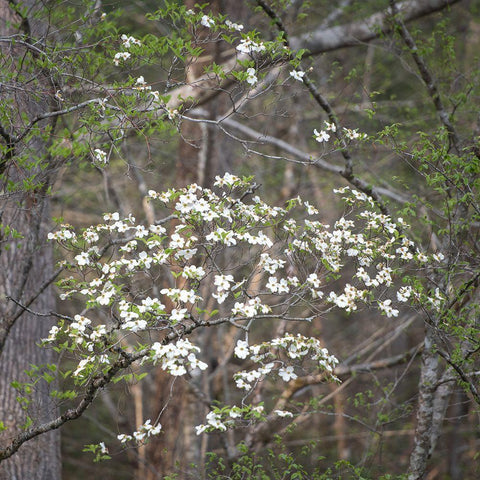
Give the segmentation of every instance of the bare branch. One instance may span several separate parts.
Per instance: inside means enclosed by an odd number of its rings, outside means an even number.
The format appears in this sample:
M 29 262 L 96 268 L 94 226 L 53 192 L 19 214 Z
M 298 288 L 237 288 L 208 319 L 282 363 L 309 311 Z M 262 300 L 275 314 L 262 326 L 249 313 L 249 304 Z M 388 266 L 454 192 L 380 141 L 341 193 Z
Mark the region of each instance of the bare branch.
M 261 144 L 268 144 L 280 149 L 287 153 L 304 164 L 313 166 L 327 172 L 342 176 L 352 184 L 358 187 L 359 183 L 362 190 L 369 188 L 373 191 L 375 196 L 382 195 L 400 203 L 407 203 L 409 199 L 389 189 L 381 187 L 374 187 L 370 186 L 365 182 L 355 177 L 354 183 L 344 176 L 344 169 L 340 166 L 332 165 L 321 158 L 317 158 L 312 155 L 302 151 L 291 144 L 283 140 L 266 134 L 262 134 L 255 130 L 236 121 L 229 117 L 221 120 L 220 127 L 224 125 L 230 127 L 239 132 L 243 135 Z M 227 135 L 230 134 L 224 130 Z
M 391 31 L 390 12 L 387 10 L 373 14 L 367 18 L 360 21 L 333 27 L 326 29 L 322 27 L 312 32 L 308 32 L 299 36 L 290 38 L 290 45 L 293 50 L 307 49 L 310 55 L 314 55 L 347 47 L 362 45 L 380 37 Z M 416 1 L 405 1 L 398 4 L 398 8 L 402 15 L 405 23 L 439 11 L 459 2 L 461 0 L 418 0 Z
M 428 93 L 432 100 L 440 120 L 445 127 L 448 133 L 450 143 L 458 153 L 459 150 L 459 140 L 456 132 L 441 99 L 435 80 L 422 56 L 418 53 L 418 48 L 414 40 L 401 17 L 399 7 L 394 0 L 391 0 L 390 3 L 392 11 L 394 24 L 398 26 L 399 33 L 409 50 L 427 89 Z
M 480 405 L 480 396 L 473 382 L 469 379 L 467 375 L 459 365 L 450 358 L 450 355 L 440 349 L 436 350 L 440 356 L 445 359 L 445 360 L 455 371 L 462 380 L 462 381 L 466 383 L 475 401 Z
M 68 108 L 60 110 L 47 112 L 39 115 L 31 121 L 23 131 L 23 132 L 16 137 L 12 139 L 16 143 L 20 141 L 28 134 L 35 124 L 45 119 L 50 118 L 58 117 L 78 110 L 88 106 L 92 104 L 103 104 L 104 100 L 103 98 L 95 98 L 80 103 L 72 106 Z M 122 110 L 117 107 L 110 105 L 109 104 L 109 109 Z

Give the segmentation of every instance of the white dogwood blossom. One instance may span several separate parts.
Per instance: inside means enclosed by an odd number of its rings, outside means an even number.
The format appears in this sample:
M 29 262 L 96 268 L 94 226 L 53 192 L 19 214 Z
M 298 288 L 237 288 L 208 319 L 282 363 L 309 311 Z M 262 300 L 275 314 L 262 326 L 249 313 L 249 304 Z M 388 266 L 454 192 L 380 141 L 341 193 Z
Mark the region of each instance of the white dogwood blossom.
M 247 73 L 247 77 L 246 79 L 247 83 L 248 83 L 253 86 L 254 85 L 258 82 L 258 79 L 256 75 L 257 71 L 253 68 L 248 68 L 246 72 Z
M 298 81 L 303 82 L 303 78 L 305 74 L 305 72 L 300 70 L 294 70 L 290 72 L 290 76 L 293 78 Z
M 114 65 L 118 66 L 122 60 L 124 61 L 128 60 L 131 56 L 131 53 L 127 52 L 117 52 L 114 56 L 114 57 L 113 61 Z
M 141 41 L 132 36 L 129 36 L 125 34 L 122 34 L 121 37 L 123 47 L 127 49 L 131 48 L 133 45 L 140 46 L 141 46 Z
M 235 23 L 227 19 L 225 22 L 225 24 L 230 30 L 241 31 L 245 28 L 244 27 L 242 24 Z
M 326 131 L 322 130 L 320 132 L 316 129 L 314 129 L 314 137 L 316 141 L 320 143 L 325 142 L 327 142 L 330 138 L 330 136 Z
M 248 54 L 259 53 L 264 52 L 266 49 L 265 45 L 261 42 L 256 42 L 256 41 L 249 38 L 246 38 L 241 40 L 239 45 L 235 48 L 241 53 Z
M 200 24 L 207 28 L 212 28 L 215 24 L 215 23 L 214 19 L 213 19 L 207 15 L 203 15 Z

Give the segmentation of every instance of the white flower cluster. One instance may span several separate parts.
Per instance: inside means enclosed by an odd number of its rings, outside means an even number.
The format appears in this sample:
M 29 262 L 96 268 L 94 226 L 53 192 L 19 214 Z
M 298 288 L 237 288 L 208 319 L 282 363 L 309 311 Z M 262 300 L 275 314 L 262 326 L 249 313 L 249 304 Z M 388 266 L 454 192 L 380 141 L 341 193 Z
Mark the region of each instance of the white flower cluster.
M 322 130 L 320 132 L 316 129 L 314 129 L 314 137 L 316 141 L 320 143 L 325 142 L 327 142 L 330 138 L 330 136 L 326 131 Z
M 151 437 L 160 433 L 162 428 L 161 423 L 154 426 L 151 424 L 151 420 L 149 419 L 136 431 L 131 434 L 133 435 L 121 434 L 117 435 L 117 439 L 122 443 L 126 443 L 130 441 L 134 440 L 138 443 L 143 443 Z
M 107 164 L 108 162 L 108 157 L 106 152 L 98 148 L 94 150 L 93 158 L 94 156 L 94 161 L 98 164 L 102 166 Z
M 264 270 L 272 275 L 276 273 L 278 269 L 283 269 L 287 261 L 280 259 L 276 258 L 272 258 L 269 253 L 262 253 L 260 257 L 259 266 L 263 267 Z
M 332 291 L 328 294 L 327 300 L 342 309 L 349 313 L 356 310 L 357 306 L 356 302 L 365 298 L 367 293 L 367 290 L 361 290 L 349 284 L 344 287 L 344 293 L 339 295 Z
M 287 334 L 282 337 L 257 345 L 249 346 L 248 342 L 241 340 L 237 342 L 234 352 L 237 357 L 243 359 L 248 359 L 261 364 L 257 369 L 239 372 L 233 375 L 238 389 L 252 390 L 252 384 L 262 380 L 267 376 L 276 373 L 283 381 L 288 382 L 297 378 L 294 366 L 285 364 L 287 360 L 303 361 L 307 359 L 314 362 L 332 378 L 337 380 L 333 373 L 338 360 L 325 349 L 321 347 L 320 342 L 316 339 L 298 335 Z M 264 411 L 263 405 L 245 405 L 241 408 L 235 406 L 209 412 L 206 417 L 207 423 L 195 426 L 197 435 L 215 430 L 224 431 L 229 427 L 235 425 L 238 420 L 251 421 L 252 417 L 262 418 Z M 283 410 L 273 410 L 273 414 L 281 418 L 292 417 L 293 413 Z M 282 354 L 285 360 L 281 360 Z
M 246 302 L 235 302 L 234 306 L 232 309 L 232 314 L 237 315 L 244 316 L 248 318 L 252 318 L 260 314 L 267 314 L 271 312 L 271 308 L 267 305 L 262 303 L 261 299 L 259 297 L 255 297 L 247 300 Z
M 217 300 L 218 304 L 222 304 L 226 299 L 233 285 L 231 285 L 234 281 L 234 277 L 231 275 L 225 275 L 221 274 L 219 275 L 215 275 L 214 280 L 214 284 L 217 288 L 216 293 L 212 293 L 212 297 Z
M 303 82 L 303 78 L 305 74 L 305 72 L 300 70 L 294 70 L 290 72 L 290 76 L 293 78 L 298 81 Z
M 212 296 L 220 306 L 231 296 L 236 298 L 228 307 L 232 318 L 252 318 L 272 313 L 271 295 L 296 295 L 301 302 L 322 302 L 325 309 L 330 304 L 350 312 L 357 310 L 360 302 L 374 306 L 387 316 L 396 316 L 399 312 L 386 296 L 385 287 L 392 287 L 394 280 L 394 262 L 409 260 L 423 260 L 410 241 L 401 235 L 392 219 L 373 210 L 373 200 L 362 192 L 347 188 L 337 190 L 348 204 L 362 207 L 359 226 L 351 219 L 341 218 L 331 228 L 310 217 L 318 215 L 318 210 L 312 205 L 297 198 L 290 202 L 288 209 L 268 206 L 255 195 L 248 204 L 231 197 L 237 189 L 250 189 L 251 182 L 231 174 L 216 178 L 216 184 L 226 191 L 220 196 L 195 184 L 180 190 L 170 190 L 160 194 L 150 189 L 149 198 L 163 201 L 174 209 L 174 216 L 180 220 L 168 237 L 162 225 L 138 226 L 132 216 L 122 219 L 117 211 L 104 216 L 105 223 L 85 229 L 82 236 L 87 245 L 74 258 L 74 266 L 79 270 L 88 269 L 89 274 L 97 272 L 88 282 L 65 281 L 65 298 L 75 293 L 83 296 L 90 305 L 108 306 L 118 313 L 119 322 L 113 328 L 135 333 L 160 326 L 164 328 L 193 319 L 192 314 L 203 299 L 197 292 L 205 278 L 212 278 L 214 290 Z M 165 288 L 160 291 L 163 298 L 148 297 L 152 307 L 147 309 L 142 300 L 128 303 L 122 293 L 124 278 L 142 274 L 160 266 L 167 267 L 176 264 L 172 275 L 183 278 L 182 288 Z M 220 272 L 213 257 L 224 249 L 241 249 L 245 246 L 251 251 L 250 272 L 265 272 L 247 296 L 240 288 L 249 278 L 245 271 L 236 281 L 233 273 Z M 328 291 L 326 281 L 329 271 L 340 272 L 347 260 L 356 262 L 357 269 L 353 278 L 358 283 L 346 283 L 338 290 Z M 104 236 L 116 235 L 119 256 L 111 256 L 107 262 L 99 257 Z M 285 250 L 276 249 L 268 231 L 264 230 L 278 224 L 288 235 Z M 75 241 L 75 235 L 66 225 L 57 232 L 49 234 L 50 239 Z M 303 279 L 283 273 L 288 263 L 288 271 L 296 270 L 295 261 L 299 254 L 307 261 L 302 265 Z M 391 300 L 405 303 L 408 299 L 419 300 L 405 287 L 397 292 L 393 292 Z M 303 209 L 303 223 L 289 217 L 293 207 Z M 169 313 L 165 307 L 165 297 L 174 303 Z M 202 255 L 194 261 L 196 254 L 207 251 L 208 256 Z M 374 289 L 385 288 L 378 295 Z M 436 253 L 435 258 L 441 260 L 441 253 Z
M 206 416 L 206 424 L 202 424 L 195 427 L 197 436 L 205 432 L 209 432 L 217 430 L 220 431 L 226 431 L 228 427 L 234 426 L 239 420 L 246 419 L 250 419 L 255 417 L 259 418 L 263 415 L 264 409 L 263 405 L 247 405 L 240 407 L 235 406 L 225 407 L 219 410 L 210 411 Z
M 397 317 L 399 313 L 399 310 L 395 309 L 391 306 L 392 302 L 392 299 L 388 299 L 382 302 L 378 302 L 379 309 L 388 317 Z
M 121 36 L 122 44 L 124 48 L 129 49 L 133 46 L 141 46 L 141 41 L 132 36 L 127 36 L 129 35 L 122 34 Z
M 232 187 L 236 184 L 240 185 L 244 183 L 238 176 L 230 174 L 229 172 L 225 173 L 223 177 L 216 175 L 215 180 L 214 186 L 219 187 Z
M 238 358 L 250 360 L 261 364 L 260 368 L 237 372 L 234 376 L 237 387 L 249 391 L 253 388 L 253 384 L 275 371 L 285 382 L 298 378 L 293 365 L 286 365 L 286 361 L 304 361 L 308 359 L 312 361 L 334 379 L 333 370 L 338 361 L 335 356 L 329 354 L 328 350 L 322 347 L 318 339 L 311 337 L 306 337 L 300 334 L 294 335 L 288 333 L 283 336 L 257 345 L 249 346 L 247 341 L 238 340 L 234 352 Z M 282 353 L 286 359 L 282 360 Z
M 318 131 L 317 129 L 314 129 L 314 137 L 316 141 L 320 143 L 327 142 L 330 138 L 329 131 L 335 133 L 337 129 L 335 123 L 325 122 L 325 130 Z M 359 133 L 357 129 L 350 129 L 344 127 L 343 132 L 344 136 L 349 140 L 353 140 L 364 139 L 367 135 L 363 133 Z M 303 75 L 299 76 L 297 72 L 291 72 L 290 75 L 298 80 L 303 80 Z
M 205 237 L 207 241 L 215 243 L 216 242 L 222 243 L 228 246 L 233 246 L 237 244 L 237 240 L 235 232 L 232 230 L 228 230 L 228 231 L 221 227 L 219 227 L 214 231 L 213 231 Z
M 85 378 L 89 372 L 89 370 L 93 370 L 97 368 L 101 369 L 110 364 L 110 360 L 107 354 L 93 355 L 93 354 L 86 357 L 79 362 L 76 369 L 73 373 L 73 377 L 78 377 L 81 379 Z
M 236 50 L 242 53 L 247 54 L 260 53 L 266 51 L 266 48 L 263 42 L 258 42 L 249 38 L 245 38 L 240 41 L 239 45 L 237 45 Z
M 344 126 L 343 130 L 346 138 L 351 140 L 362 139 L 366 137 L 366 134 L 360 133 L 359 134 L 358 129 L 353 129 L 345 128 Z
M 148 298 L 142 300 L 140 305 L 123 300 L 120 301 L 118 307 L 119 315 L 122 320 L 121 328 L 124 330 L 133 332 L 135 333 L 147 329 L 148 323 L 146 319 L 153 315 L 155 317 L 165 315 L 165 306 L 156 298 L 146 297 Z
M 55 240 L 61 242 L 69 241 L 73 241 L 76 239 L 76 235 L 71 226 L 70 225 L 62 224 L 64 225 L 60 225 L 60 229 L 55 232 L 49 232 L 47 236 L 48 240 Z
M 75 261 L 76 261 L 78 266 L 85 266 L 90 264 L 90 257 L 88 252 L 81 252 L 79 255 L 75 256 Z
M 407 302 L 410 297 L 412 296 L 412 292 L 413 290 L 411 286 L 402 286 L 397 293 L 397 298 L 399 302 Z
M 225 22 L 226 27 L 231 30 L 239 31 L 239 32 L 243 30 L 244 28 L 244 26 L 242 24 L 234 23 L 227 19 Z
M 196 294 L 195 290 L 191 289 L 185 289 L 170 288 L 166 289 L 161 289 L 160 293 L 170 298 L 173 302 L 189 303 L 194 304 L 197 300 L 201 300 L 201 297 Z
M 131 56 L 131 53 L 127 52 L 117 52 L 114 56 L 113 62 L 115 66 L 119 66 L 119 65 L 122 60 L 124 61 L 128 60 Z
M 204 270 L 202 266 L 198 267 L 194 265 L 187 265 L 189 266 L 185 266 L 182 272 L 182 276 L 185 278 L 191 279 L 198 280 L 200 281 L 206 274 L 205 270 Z
M 121 37 L 122 45 L 124 49 L 129 50 L 133 46 L 141 46 L 141 42 L 137 39 L 132 36 L 130 36 L 123 34 Z M 113 62 L 116 67 L 123 61 L 127 61 L 131 57 L 131 53 L 127 51 L 118 52 L 114 55 Z
M 426 299 L 428 303 L 434 310 L 439 311 L 444 303 L 445 303 L 446 299 L 445 295 L 441 292 L 439 288 L 436 288 Z
M 215 21 L 211 17 L 207 15 L 203 15 L 200 24 L 207 28 L 211 28 L 215 25 Z
M 148 85 L 145 81 L 144 77 L 142 76 L 141 76 L 137 78 L 135 84 L 134 89 L 141 91 L 149 91 L 151 90 L 151 86 Z
M 377 229 L 381 228 L 385 230 L 389 234 L 393 234 L 399 231 L 396 223 L 392 219 L 386 215 L 366 210 L 359 215 L 367 220 L 367 228 L 373 229 Z M 413 245 L 409 241 L 408 246 Z
M 283 294 L 284 293 L 289 293 L 290 288 L 289 285 L 289 280 L 282 278 L 279 281 L 276 277 L 270 276 L 265 287 L 273 293 Z
M 102 341 L 108 333 L 105 325 L 101 324 L 95 327 L 92 327 L 92 322 L 89 318 L 78 314 L 74 316 L 74 321 L 63 330 L 58 326 L 53 326 L 49 332 L 49 336 L 42 342 L 50 343 L 56 341 L 60 335 L 64 333 L 73 340 L 75 344 L 82 344 L 86 350 L 92 352 L 97 343 Z M 109 363 L 108 357 L 106 356 L 102 358 L 102 363 Z
M 150 352 L 150 360 L 155 364 L 159 363 L 162 369 L 169 372 L 172 376 L 181 376 L 187 374 L 187 368 L 194 370 L 199 369 L 204 370 L 209 366 L 196 358 L 196 352 L 201 351 L 187 339 L 180 339 L 175 344 L 171 343 L 163 344 L 159 342 L 155 342 L 151 347 Z
M 316 129 L 314 129 L 314 137 L 316 141 L 320 143 L 325 142 L 327 142 L 330 138 L 330 134 L 328 133 L 329 131 L 335 133 L 337 129 L 335 123 L 330 123 L 326 121 L 325 122 L 325 130 L 321 130 L 320 132 Z
M 337 194 L 347 194 L 342 199 L 345 203 L 349 205 L 353 205 L 358 202 L 366 204 L 371 207 L 374 207 L 375 204 L 372 198 L 364 193 L 359 191 L 355 189 L 351 189 L 350 187 L 344 187 L 337 189 L 333 189 L 333 192 Z
M 254 85 L 258 82 L 258 79 L 256 75 L 257 71 L 253 68 L 248 68 L 246 72 L 247 73 L 247 77 L 246 79 L 247 83 L 248 83 L 253 86 Z
M 293 413 L 288 411 L 276 410 L 274 410 L 274 413 L 280 417 L 284 418 L 285 417 L 293 417 Z
M 211 411 L 206 415 L 207 424 L 202 424 L 195 427 L 197 436 L 204 432 L 208 430 L 215 430 L 226 431 L 227 427 L 223 421 L 222 423 L 222 416 L 218 413 Z
M 377 212 L 372 199 L 364 193 L 347 187 L 336 190 L 350 207 L 349 213 L 330 226 L 319 222 L 319 209 L 297 197 L 284 208 L 270 206 L 255 196 L 252 180 L 226 174 L 215 181 L 220 192 L 194 185 L 161 193 L 149 190 L 148 200 L 163 202 L 174 220 L 168 230 L 160 222 L 149 225 L 138 224 L 132 215 L 122 218 L 118 212 L 105 214 L 103 223 L 85 229 L 79 239 L 68 225 L 62 225 L 57 232 L 49 233 L 49 239 L 67 243 L 71 276 L 63 280 L 64 298 L 76 295 L 86 306 L 81 314 L 52 328 L 45 342 L 66 345 L 80 360 L 73 374 L 77 382 L 116 361 L 111 345 L 119 349 L 118 337 L 127 335 L 136 352 L 141 352 L 137 361 L 157 363 L 174 377 L 206 369 L 207 365 L 197 358 L 198 348 L 185 339 L 177 337 L 184 327 L 208 325 L 211 317 L 218 321 L 244 325 L 261 318 L 289 318 L 292 308 L 318 312 L 339 308 L 352 313 L 362 304 L 377 309 L 381 315 L 394 318 L 400 314 L 400 305 L 421 303 L 432 308 L 440 308 L 445 299 L 441 291 L 422 293 L 406 279 L 400 288 L 394 284 L 398 280 L 397 267 L 405 262 L 420 264 L 443 261 L 440 251 L 431 256 L 421 253 L 397 226 L 405 223 Z M 273 374 L 287 382 L 295 380 L 300 373 L 299 363 L 312 363 L 332 377 L 336 360 L 314 339 L 288 334 L 284 337 L 250 347 L 246 341 L 239 341 L 235 348 L 236 357 L 257 362 L 257 368 L 236 373 L 234 380 L 239 388 L 250 391 L 256 383 Z M 167 333 L 163 342 L 147 343 L 151 329 Z M 158 277 L 169 277 L 172 283 L 167 289 L 154 284 Z M 110 319 L 104 325 L 94 319 L 103 317 L 89 313 L 98 308 Z M 353 264 L 354 274 L 342 279 L 343 266 Z M 211 416 L 207 429 L 218 421 L 228 426 L 224 419 Z M 338 279 L 335 288 L 330 286 L 332 271 Z M 331 132 L 335 126 L 329 123 L 326 128 Z

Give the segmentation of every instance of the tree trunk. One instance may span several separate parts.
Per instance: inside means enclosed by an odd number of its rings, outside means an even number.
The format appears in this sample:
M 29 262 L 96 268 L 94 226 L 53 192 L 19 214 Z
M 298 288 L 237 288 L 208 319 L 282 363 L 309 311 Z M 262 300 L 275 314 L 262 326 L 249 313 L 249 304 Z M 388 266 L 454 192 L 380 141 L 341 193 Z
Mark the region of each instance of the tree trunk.
M 410 457 L 410 463 L 408 475 L 408 480 L 418 480 L 424 478 L 428 460 L 431 454 L 435 392 L 440 377 L 439 368 L 439 357 L 434 351 L 434 334 L 431 327 L 427 327 L 424 350 L 422 354 L 422 362 L 421 375 L 419 385 L 419 397 L 417 415 L 417 425 L 415 435 L 414 447 Z
M 48 317 L 40 318 L 29 313 L 22 313 L 9 332 L 0 358 L 2 373 L 0 377 L 0 417 L 7 428 L 0 438 L 2 444 L 6 443 L 17 433 L 21 431 L 29 417 L 36 424 L 50 420 L 57 414 L 57 409 L 49 394 L 53 384 L 49 385 L 41 379 L 33 388 L 31 395 L 24 395 L 31 404 L 23 405 L 17 401 L 17 396 L 22 394 L 11 386 L 12 381 L 33 383 L 34 379 L 27 376 L 24 372 L 32 369 L 32 364 L 40 367 L 40 374 L 47 370 L 43 365 L 56 363 L 55 352 L 37 346 L 39 339 L 47 337 L 52 323 Z M 19 245 L 23 240 L 9 244 L 9 250 L 3 250 L 0 256 L 0 283 L 2 287 L 1 309 L 3 322 L 10 320 L 20 313 L 20 307 L 12 309 L 5 296 L 10 296 L 24 304 L 51 276 L 53 259 L 51 249 L 47 247 L 38 247 L 39 237 L 34 235 L 31 242 L 27 240 L 24 245 Z M 51 480 L 60 479 L 60 439 L 58 430 L 39 436 L 28 442 L 13 456 L 0 464 L 0 480 L 26 479 Z M 47 217 L 47 201 L 40 199 L 40 206 L 31 210 L 27 207 L 22 212 L 20 208 L 11 210 L 12 222 L 7 222 L 26 236 L 37 227 L 36 223 Z M 53 310 L 55 303 L 52 289 L 48 287 L 30 307 L 33 311 L 46 312 Z M 29 268 L 23 296 L 15 297 L 19 287 L 17 279 L 21 278 L 25 268 Z M 44 237 L 44 227 L 40 226 L 39 236 Z M 30 266 L 26 258 L 33 254 Z
M 2 61 L 1 65 L 3 110 L 12 114 L 2 118 L 1 130 L 2 142 L 8 149 L 0 163 L 0 198 L 1 232 L 5 237 L 0 239 L 0 356 L 2 374 L 0 378 L 0 418 L 7 429 L 0 436 L 1 445 L 8 444 L 15 435 L 30 424 L 37 425 L 53 418 L 58 411 L 49 393 L 55 382 L 48 383 L 40 376 L 57 360 L 54 352 L 37 346 L 40 339 L 47 337 L 53 322 L 49 316 L 40 317 L 30 312 L 49 312 L 55 309 L 55 300 L 51 287 L 53 259 L 52 248 L 45 243 L 50 213 L 47 191 L 52 182 L 54 164 L 46 156 L 46 124 L 38 123 L 38 134 L 26 136 L 25 142 L 14 140 L 31 119 L 48 110 L 52 84 L 44 71 L 32 72 L 33 49 L 28 48 L 27 43 L 43 37 L 42 27 L 38 21 L 33 22 L 15 13 L 15 3 L 0 0 L 0 36 L 16 35 L 25 40 L 25 45 L 1 43 Z M 0 464 L 0 479 L 59 480 L 61 471 L 59 433 L 54 431 L 29 441 L 14 455 Z M 29 393 L 19 386 L 15 390 L 10 383 L 15 381 L 31 383 Z M 17 88 L 16 81 L 24 74 L 32 79 L 30 86 L 26 83 Z M 24 370 L 32 370 L 35 365 L 39 368 L 35 376 L 27 376 Z M 14 228 L 22 237 L 9 234 L 5 227 Z M 25 1 L 29 14 L 36 10 L 36 6 Z M 25 397 L 21 404 L 16 397 Z

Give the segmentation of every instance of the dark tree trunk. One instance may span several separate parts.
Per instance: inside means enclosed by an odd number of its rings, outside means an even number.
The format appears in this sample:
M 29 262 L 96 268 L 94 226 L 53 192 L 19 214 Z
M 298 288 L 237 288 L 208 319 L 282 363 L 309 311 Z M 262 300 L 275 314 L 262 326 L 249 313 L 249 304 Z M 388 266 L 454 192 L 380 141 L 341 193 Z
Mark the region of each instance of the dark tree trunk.
M 31 22 L 27 16 L 21 17 L 14 12 L 15 2 L 0 0 L 0 36 L 16 35 L 26 42 L 23 46 L 17 42 L 13 44 L 1 43 L 1 63 L 3 115 L 0 126 L 3 146 L 9 148 L 0 162 L 0 211 L 3 236 L 0 243 L 0 418 L 7 429 L 0 436 L 0 443 L 3 447 L 28 424 L 38 425 L 56 416 L 57 408 L 50 395 L 54 382 L 49 384 L 40 378 L 26 376 L 25 371 L 37 366 L 40 377 L 48 365 L 55 364 L 56 358 L 54 352 L 37 346 L 40 339 L 47 337 L 53 322 L 49 316 L 38 316 L 25 310 L 24 305 L 32 312 L 49 312 L 55 309 L 55 301 L 51 285 L 53 261 L 52 249 L 47 245 L 46 236 L 50 215 L 47 191 L 53 180 L 55 166 L 46 154 L 48 138 L 45 129 L 47 125 L 39 123 L 37 132 L 26 136 L 24 141 L 15 140 L 31 119 L 48 111 L 52 92 L 52 84 L 46 71 L 31 71 L 34 50 L 28 47 L 28 42 L 41 37 L 44 29 L 38 21 Z M 59 433 L 55 431 L 28 441 L 16 454 L 0 463 L 0 479 L 5 480 L 55 480 L 61 477 Z M 31 392 L 26 392 L 12 387 L 12 381 L 32 383 Z M 32 79 L 31 84 L 16 84 L 23 73 Z M 29 15 L 36 10 L 36 5 L 24 2 Z M 18 239 L 5 231 L 6 226 L 22 235 Z M 25 403 L 19 403 L 17 397 L 25 397 Z

